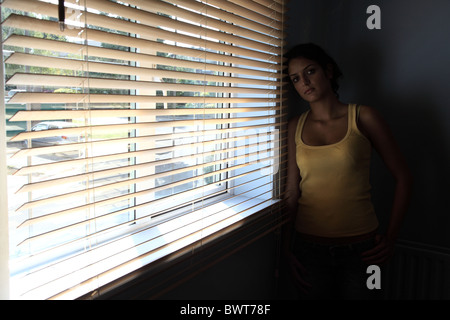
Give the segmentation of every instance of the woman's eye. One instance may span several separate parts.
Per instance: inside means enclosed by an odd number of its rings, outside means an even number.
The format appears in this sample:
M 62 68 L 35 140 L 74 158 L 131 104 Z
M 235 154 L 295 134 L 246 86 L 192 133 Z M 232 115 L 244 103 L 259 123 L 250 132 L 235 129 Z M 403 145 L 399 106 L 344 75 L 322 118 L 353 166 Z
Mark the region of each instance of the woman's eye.
M 314 74 L 316 70 L 312 68 L 313 69 L 308 69 L 307 72 L 308 75 L 310 75 Z
M 291 79 L 293 83 L 297 83 L 299 81 L 299 77 L 294 77 Z

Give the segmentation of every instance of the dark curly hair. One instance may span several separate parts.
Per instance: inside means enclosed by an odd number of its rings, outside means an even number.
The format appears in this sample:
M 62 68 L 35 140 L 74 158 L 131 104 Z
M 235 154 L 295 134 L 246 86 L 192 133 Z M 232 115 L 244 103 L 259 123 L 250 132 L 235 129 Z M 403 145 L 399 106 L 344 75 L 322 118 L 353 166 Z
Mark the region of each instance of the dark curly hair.
M 289 62 L 293 59 L 299 57 L 303 57 L 316 62 L 325 70 L 327 70 L 330 64 L 332 68 L 332 74 L 331 85 L 334 92 L 338 97 L 338 87 L 339 89 L 338 79 L 343 76 L 342 72 L 334 60 L 319 46 L 315 44 L 311 43 L 306 43 L 304 44 L 299 44 L 291 48 L 284 56 L 287 60 L 286 61 L 286 69 L 289 65 Z

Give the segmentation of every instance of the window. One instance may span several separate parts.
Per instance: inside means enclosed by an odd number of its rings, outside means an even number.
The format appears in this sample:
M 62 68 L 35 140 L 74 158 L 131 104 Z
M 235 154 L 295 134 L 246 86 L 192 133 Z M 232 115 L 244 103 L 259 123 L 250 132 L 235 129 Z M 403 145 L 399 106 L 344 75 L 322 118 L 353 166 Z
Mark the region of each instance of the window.
M 185 1 L 181 0 L 151 1 L 128 0 L 124 1 L 65 0 L 65 23 L 61 23 L 62 14 L 55 0 L 3 0 L 2 5 L 2 24 L 7 152 L 7 175 L 11 286 L 11 297 L 28 299 L 75 298 L 160 258 L 241 221 L 276 202 L 281 197 L 275 185 L 282 148 L 282 106 L 282 1 Z

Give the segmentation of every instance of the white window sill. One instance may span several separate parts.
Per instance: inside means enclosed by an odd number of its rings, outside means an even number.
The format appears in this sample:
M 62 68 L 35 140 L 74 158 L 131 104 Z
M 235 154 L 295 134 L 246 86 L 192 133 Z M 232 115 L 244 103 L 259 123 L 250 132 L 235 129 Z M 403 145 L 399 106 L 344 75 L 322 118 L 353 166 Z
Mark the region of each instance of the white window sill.
M 212 205 L 192 212 L 167 221 L 162 221 L 155 225 L 154 221 L 131 226 L 133 227 L 129 235 L 107 244 L 102 245 L 49 267 L 31 273 L 27 275 L 21 275 L 11 279 L 11 299 L 46 299 L 50 298 L 71 300 L 82 296 L 164 257 L 175 253 L 181 249 L 194 245 L 201 240 L 231 226 L 238 227 L 244 223 L 244 219 L 278 202 L 277 200 L 269 200 L 239 196 L 235 196 Z M 27 287 L 28 292 L 20 296 L 17 294 Z M 55 279 L 49 282 L 45 279 Z M 31 283 L 34 288 L 29 288 Z

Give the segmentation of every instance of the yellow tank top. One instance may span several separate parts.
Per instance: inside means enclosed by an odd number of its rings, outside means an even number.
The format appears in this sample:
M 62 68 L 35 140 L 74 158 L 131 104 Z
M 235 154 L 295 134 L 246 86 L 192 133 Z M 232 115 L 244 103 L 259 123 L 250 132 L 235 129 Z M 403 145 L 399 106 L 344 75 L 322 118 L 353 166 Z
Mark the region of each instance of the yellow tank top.
M 296 223 L 296 231 L 306 234 L 325 237 L 343 237 L 360 235 L 374 231 L 378 226 L 378 221 L 371 201 L 369 176 L 371 152 L 371 143 L 357 128 L 357 116 L 360 109 L 354 104 L 349 104 L 348 109 L 348 124 L 346 136 L 340 141 L 331 145 L 314 146 L 306 145 L 302 140 L 302 132 L 305 120 L 309 111 L 302 114 L 297 125 L 295 138 L 296 142 L 296 159 L 300 172 L 301 180 L 300 185 L 301 195 L 298 201 L 298 209 Z

